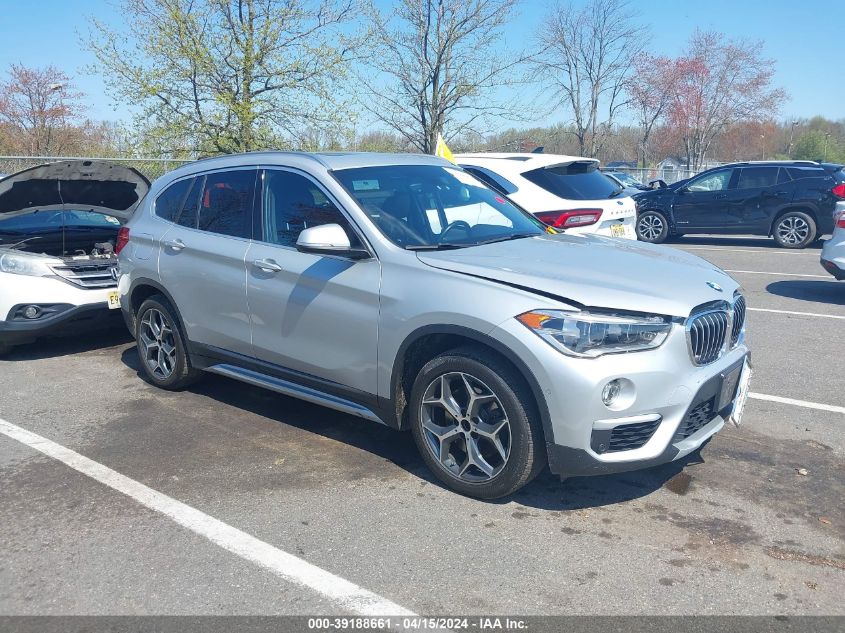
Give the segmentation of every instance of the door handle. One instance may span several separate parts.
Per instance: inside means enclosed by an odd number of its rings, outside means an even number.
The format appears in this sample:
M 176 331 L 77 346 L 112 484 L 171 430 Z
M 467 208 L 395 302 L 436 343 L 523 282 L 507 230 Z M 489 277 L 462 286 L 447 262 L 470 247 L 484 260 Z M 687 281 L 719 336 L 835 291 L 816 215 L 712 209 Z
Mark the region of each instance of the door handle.
M 176 251 L 180 251 L 186 247 L 185 243 L 181 239 L 177 239 L 171 240 L 167 240 L 163 242 L 163 245 Z
M 265 272 L 270 272 L 274 273 L 283 271 L 282 266 L 278 264 L 278 263 L 271 259 L 259 259 L 253 261 L 253 265 Z

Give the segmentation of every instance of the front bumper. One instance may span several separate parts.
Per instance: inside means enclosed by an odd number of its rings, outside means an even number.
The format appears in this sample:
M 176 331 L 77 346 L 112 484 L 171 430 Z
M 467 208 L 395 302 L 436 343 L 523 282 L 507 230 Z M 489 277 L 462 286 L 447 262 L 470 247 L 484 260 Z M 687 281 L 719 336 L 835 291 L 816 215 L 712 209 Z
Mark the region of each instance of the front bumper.
M 94 303 L 77 306 L 65 304 L 49 304 L 55 307 L 56 311 L 37 319 L 29 320 L 11 318 L 17 311 L 15 306 L 10 311 L 8 320 L 0 321 L 0 344 L 7 345 L 17 345 L 29 343 L 41 337 L 63 335 L 83 332 L 105 327 L 111 327 L 120 323 L 118 310 L 109 310 L 108 303 Z
M 655 350 L 625 354 L 607 355 L 592 359 L 574 358 L 561 354 L 520 324 L 505 323 L 494 334 L 513 349 L 528 365 L 544 396 L 548 417 L 544 422 L 550 468 L 553 473 L 563 476 L 602 474 L 641 469 L 679 459 L 696 450 L 722 428 L 733 407 L 732 401 L 719 405 L 723 376 L 738 376 L 732 371 L 742 367 L 749 352 L 743 340 L 712 364 L 695 367 L 690 359 L 683 327 L 676 326 L 664 344 Z M 635 388 L 635 395 L 615 410 L 602 404 L 600 394 L 605 385 L 616 377 L 628 380 Z M 614 429 L 619 431 L 615 447 L 607 444 Z
M 845 262 L 841 268 L 835 261 L 825 259 L 823 256 L 820 261 L 821 266 L 837 280 L 845 280 Z

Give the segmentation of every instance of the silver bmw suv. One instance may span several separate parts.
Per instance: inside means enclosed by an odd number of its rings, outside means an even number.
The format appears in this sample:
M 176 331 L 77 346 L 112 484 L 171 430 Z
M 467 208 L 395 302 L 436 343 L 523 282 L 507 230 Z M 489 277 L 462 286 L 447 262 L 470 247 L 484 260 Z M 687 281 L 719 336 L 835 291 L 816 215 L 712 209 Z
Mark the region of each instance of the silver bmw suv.
M 136 339 L 145 377 L 156 386 L 178 391 L 209 371 L 410 432 L 429 468 L 448 488 L 483 499 L 509 495 L 531 481 L 546 464 L 560 477 L 632 470 L 675 460 L 699 448 L 731 418 L 738 423 L 751 374 L 744 334 L 745 303 L 735 280 L 705 261 L 677 250 L 625 240 L 558 233 L 517 208 L 458 167 L 430 155 L 322 154 L 269 152 L 234 155 L 194 162 L 160 178 L 118 237 L 118 286 L 123 314 Z

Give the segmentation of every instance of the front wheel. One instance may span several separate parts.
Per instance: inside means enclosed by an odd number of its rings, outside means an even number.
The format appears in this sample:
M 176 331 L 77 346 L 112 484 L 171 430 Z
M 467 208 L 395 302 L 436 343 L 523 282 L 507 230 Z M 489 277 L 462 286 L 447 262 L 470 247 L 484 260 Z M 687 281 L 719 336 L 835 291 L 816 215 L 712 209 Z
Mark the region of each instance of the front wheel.
M 657 211 L 644 211 L 637 219 L 636 230 L 637 238 L 641 241 L 652 243 L 664 243 L 668 237 L 669 229 L 667 218 L 661 213 Z
M 781 247 L 793 249 L 799 249 L 804 248 L 811 244 L 816 238 L 817 234 L 817 230 L 815 222 L 808 214 L 801 212 L 794 211 L 786 213 L 777 219 L 772 233 L 775 240 Z
M 511 494 L 524 486 L 536 476 L 546 463 L 542 430 L 532 395 L 521 376 L 512 366 L 494 354 L 473 348 L 459 348 L 432 359 L 419 372 L 412 389 L 410 407 L 412 433 L 422 457 L 433 474 L 448 487 L 462 494 L 483 499 L 493 499 Z

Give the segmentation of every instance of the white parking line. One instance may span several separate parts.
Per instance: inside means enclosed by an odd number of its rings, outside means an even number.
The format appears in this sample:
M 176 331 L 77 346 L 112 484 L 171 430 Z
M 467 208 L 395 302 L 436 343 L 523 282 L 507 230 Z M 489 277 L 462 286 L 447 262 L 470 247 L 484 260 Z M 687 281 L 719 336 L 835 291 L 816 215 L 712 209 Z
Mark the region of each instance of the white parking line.
M 725 272 L 746 274 L 757 274 L 774 276 L 787 277 L 819 278 L 833 281 L 832 275 L 805 274 L 773 272 L 757 271 L 724 269 Z
M 749 392 L 748 397 L 754 399 L 774 402 L 808 408 L 830 412 L 845 414 L 845 407 L 832 405 L 823 404 L 806 401 L 783 397 Z
M 414 613 L 382 597 L 254 537 L 194 508 L 165 495 L 50 440 L 0 418 L 0 433 L 18 441 L 121 493 L 125 494 L 146 507 L 165 515 L 180 525 L 234 554 L 259 566 L 294 584 L 310 589 L 344 608 L 361 615 L 414 615 Z
M 792 311 L 772 309 L 754 308 L 750 307 L 746 309 L 749 311 L 772 313 L 791 315 L 836 319 L 845 320 L 845 316 L 837 315 L 832 315 L 817 313 L 813 313 L 796 311 Z
M 760 253 L 775 253 L 778 255 L 814 255 L 818 257 L 818 251 L 803 251 L 795 252 L 779 250 L 768 248 L 762 248 L 755 250 L 748 248 L 716 247 L 705 247 L 676 245 L 676 247 L 686 250 L 718 251 L 731 252 Z

